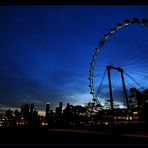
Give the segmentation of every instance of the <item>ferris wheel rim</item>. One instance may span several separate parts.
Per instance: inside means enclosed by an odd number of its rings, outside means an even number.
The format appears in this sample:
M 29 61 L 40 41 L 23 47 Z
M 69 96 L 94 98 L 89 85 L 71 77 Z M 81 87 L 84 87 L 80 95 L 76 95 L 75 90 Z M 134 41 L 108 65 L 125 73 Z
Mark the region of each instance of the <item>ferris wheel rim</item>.
M 99 54 L 104 44 L 112 35 L 125 27 L 130 25 L 134 25 L 137 24 L 142 25 L 146 27 L 148 27 L 148 19 L 142 18 L 144 19 L 139 20 L 141 19 L 134 17 L 132 21 L 129 19 L 125 19 L 123 23 L 117 23 L 116 27 L 115 28 L 111 28 L 108 33 L 104 34 L 104 37 L 103 38 L 99 43 L 98 47 L 96 49 L 94 55 L 93 53 L 91 64 L 90 62 L 89 78 L 88 77 L 89 81 L 90 93 L 92 96 L 93 97 L 92 100 L 96 102 L 103 108 L 103 107 L 97 97 L 96 92 L 95 94 L 94 81 L 93 79 L 94 75 L 94 70 L 98 54 Z

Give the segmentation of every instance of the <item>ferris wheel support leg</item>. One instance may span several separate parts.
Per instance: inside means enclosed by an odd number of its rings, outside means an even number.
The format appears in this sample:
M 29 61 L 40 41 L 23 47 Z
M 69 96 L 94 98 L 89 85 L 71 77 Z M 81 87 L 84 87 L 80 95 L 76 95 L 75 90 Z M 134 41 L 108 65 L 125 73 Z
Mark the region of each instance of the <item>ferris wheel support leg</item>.
M 128 96 L 127 95 L 126 87 L 123 75 L 123 71 L 119 71 L 121 72 L 121 76 L 123 88 L 124 92 L 127 105 L 127 108 L 129 108 Z
M 109 88 L 110 98 L 111 108 L 112 112 L 114 110 L 113 103 L 112 89 L 111 81 L 110 72 L 110 66 L 105 67 L 107 68 L 108 74 Z

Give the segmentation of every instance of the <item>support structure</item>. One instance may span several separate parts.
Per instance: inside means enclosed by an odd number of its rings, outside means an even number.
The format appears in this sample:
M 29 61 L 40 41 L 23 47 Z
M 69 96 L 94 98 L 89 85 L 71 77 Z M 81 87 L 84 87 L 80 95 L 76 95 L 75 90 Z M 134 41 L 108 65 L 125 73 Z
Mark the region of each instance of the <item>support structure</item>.
M 126 87 L 123 74 L 123 70 L 122 68 L 120 72 L 121 72 L 122 83 L 125 96 L 127 107 L 128 108 L 129 108 L 128 95 L 127 94 Z
M 113 67 L 109 66 L 106 66 L 106 67 L 108 74 L 109 88 L 110 98 L 111 110 L 115 109 L 114 108 L 113 106 L 113 102 L 112 89 L 111 80 L 110 73 L 110 69 Z
M 128 109 L 129 107 L 128 97 L 127 94 L 126 87 L 124 79 L 123 72 L 124 72 L 123 69 L 111 66 L 106 66 L 107 72 L 108 70 L 108 75 L 109 87 L 110 97 L 111 109 L 113 110 L 114 109 L 113 102 L 112 87 L 111 83 L 110 70 L 113 69 L 114 69 L 120 72 L 121 74 L 122 83 L 125 97 L 127 106 Z

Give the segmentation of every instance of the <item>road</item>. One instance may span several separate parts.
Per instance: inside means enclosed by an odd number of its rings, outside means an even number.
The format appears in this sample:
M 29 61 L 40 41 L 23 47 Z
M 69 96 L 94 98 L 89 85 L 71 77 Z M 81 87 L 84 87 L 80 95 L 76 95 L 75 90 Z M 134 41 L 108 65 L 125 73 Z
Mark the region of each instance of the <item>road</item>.
M 85 130 L 77 129 L 49 129 L 50 132 L 54 132 L 58 134 L 59 135 L 64 135 L 66 137 L 70 137 L 67 139 L 70 139 L 71 140 L 70 142 L 82 143 L 101 144 L 148 144 L 148 133 L 143 131 L 144 132 L 131 132 L 123 133 L 123 134 L 119 132 L 119 133 L 106 132 L 100 131 Z M 82 136 L 84 139 L 86 140 L 82 140 Z M 73 137 L 75 139 L 72 141 Z M 80 140 L 81 138 L 81 142 Z M 71 137 L 71 139 L 70 138 Z
M 11 128 L 7 129 L 0 129 L 0 144 L 148 144 L 148 133 L 143 131 L 144 132 L 128 132 L 124 133 L 116 132 L 115 133 L 104 131 L 87 130 L 77 129 L 41 129 L 23 128 Z

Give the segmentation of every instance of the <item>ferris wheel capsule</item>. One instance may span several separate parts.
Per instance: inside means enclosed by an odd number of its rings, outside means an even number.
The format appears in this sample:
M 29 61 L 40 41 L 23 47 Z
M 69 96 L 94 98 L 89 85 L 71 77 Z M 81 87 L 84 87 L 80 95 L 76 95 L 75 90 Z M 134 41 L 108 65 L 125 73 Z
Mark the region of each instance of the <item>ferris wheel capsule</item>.
M 121 29 L 122 28 L 122 24 L 121 23 L 117 23 L 117 29 Z
M 142 21 L 143 24 L 147 27 L 148 27 L 148 19 L 143 18 Z
M 109 33 L 104 35 L 105 40 L 107 40 L 109 37 Z
M 115 31 L 115 29 L 111 28 L 110 31 L 112 33 L 116 32 Z
M 148 23 L 148 19 L 144 18 L 142 18 L 142 23 Z
M 105 42 L 105 40 L 101 40 L 103 41 L 100 41 L 100 45 L 103 45 Z
M 95 94 L 94 91 L 91 91 L 90 94 L 93 94 L 91 95 Z
M 96 51 L 100 50 L 98 49 L 100 48 L 96 48 Z
M 133 17 L 133 23 L 139 23 L 139 19 L 135 17 L 134 19 Z
M 128 25 L 132 22 L 128 19 L 125 19 L 124 21 L 124 25 Z
M 88 77 L 89 80 L 92 80 L 94 78 L 92 77 Z
M 97 99 L 95 98 L 91 99 L 94 101 L 97 101 Z

